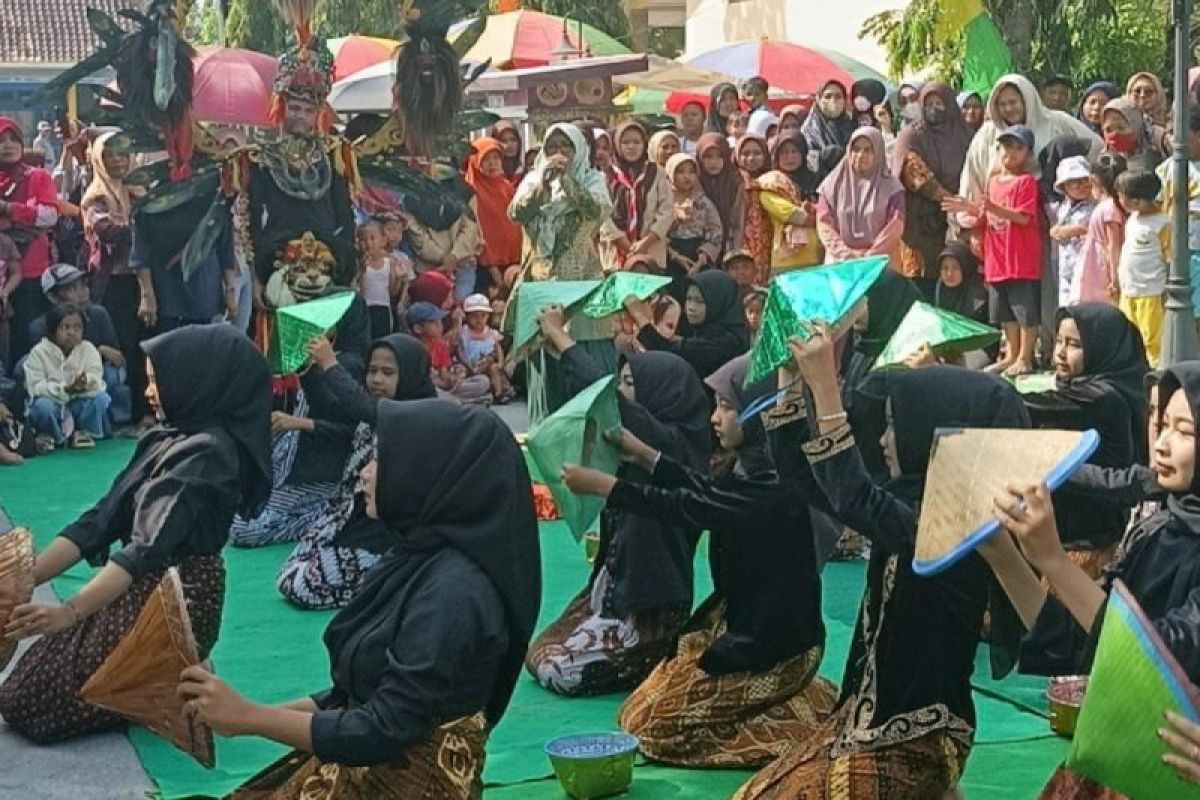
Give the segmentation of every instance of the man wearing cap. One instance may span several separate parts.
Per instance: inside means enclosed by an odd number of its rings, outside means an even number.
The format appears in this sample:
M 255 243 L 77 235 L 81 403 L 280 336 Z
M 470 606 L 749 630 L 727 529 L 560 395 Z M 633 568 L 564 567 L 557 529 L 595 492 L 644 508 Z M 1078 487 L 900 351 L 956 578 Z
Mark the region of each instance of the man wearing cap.
M 41 289 L 52 306 L 72 305 L 82 310 L 86 317 L 84 339 L 95 346 L 101 355 L 106 390 L 111 399 L 108 412 L 109 421 L 115 426 L 128 425 L 132 420 L 132 399 L 126 377 L 126 361 L 119 348 L 119 341 L 111 317 L 103 306 L 92 304 L 85 273 L 71 264 L 59 263 L 48 268 L 41 277 Z M 31 322 L 28 330 L 30 342 L 35 344 L 46 336 L 46 316 L 42 315 Z
M 31 145 L 31 150 L 42 151 L 45 169 L 52 169 L 57 161 L 57 154 L 53 134 L 53 126 L 47 121 L 38 122 L 38 134 L 34 139 Z

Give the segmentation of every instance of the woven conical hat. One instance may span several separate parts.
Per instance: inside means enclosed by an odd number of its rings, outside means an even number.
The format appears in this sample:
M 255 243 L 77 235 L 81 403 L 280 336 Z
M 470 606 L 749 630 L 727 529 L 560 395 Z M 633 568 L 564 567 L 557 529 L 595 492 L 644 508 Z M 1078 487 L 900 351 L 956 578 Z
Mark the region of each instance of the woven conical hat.
M 913 567 L 918 574 L 929 575 L 942 571 L 970 552 L 976 545 L 999 530 L 992 502 L 1007 486 L 1045 482 L 1053 489 L 1062 484 L 1096 449 L 1099 440 L 1095 432 L 1015 429 L 963 429 L 938 432 L 927 473 L 918 527 Z
M 34 565 L 35 561 L 32 536 L 27 529 L 18 528 L 0 537 L 0 635 L 7 625 L 14 607 L 31 602 L 34 586 Z M 8 640 L 0 636 L 0 670 L 4 670 L 17 647 L 17 642 Z
M 181 671 L 200 662 L 178 574 L 171 567 L 149 598 L 129 631 L 83 687 L 80 694 L 86 702 L 119 714 L 159 734 L 210 769 L 216 764 L 212 730 L 185 712 L 184 701 L 177 693 Z

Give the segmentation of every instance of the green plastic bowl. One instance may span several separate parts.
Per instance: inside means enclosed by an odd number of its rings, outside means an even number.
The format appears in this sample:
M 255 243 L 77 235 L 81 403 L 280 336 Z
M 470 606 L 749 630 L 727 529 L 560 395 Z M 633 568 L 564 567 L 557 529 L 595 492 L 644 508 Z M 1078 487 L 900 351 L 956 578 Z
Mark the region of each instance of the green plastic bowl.
M 565 792 L 577 800 L 587 800 L 618 794 L 627 790 L 632 781 L 634 763 L 639 743 L 636 737 L 622 732 L 570 734 L 553 740 L 544 747 L 556 774 Z

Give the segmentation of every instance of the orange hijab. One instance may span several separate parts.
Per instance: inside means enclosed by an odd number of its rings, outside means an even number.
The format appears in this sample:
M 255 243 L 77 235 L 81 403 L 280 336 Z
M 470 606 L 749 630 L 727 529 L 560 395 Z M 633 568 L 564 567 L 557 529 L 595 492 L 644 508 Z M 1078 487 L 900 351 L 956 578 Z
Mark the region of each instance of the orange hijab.
M 494 152 L 502 156 L 502 144 L 494 139 L 485 137 L 476 140 L 472 146 L 472 153 L 467 164 L 465 180 L 475 193 L 477 219 L 484 244 L 479 260 L 483 267 L 504 267 L 521 262 L 522 230 L 508 217 L 508 209 L 516 189 L 502 172 L 493 178 L 483 175 L 482 164 L 485 157 Z

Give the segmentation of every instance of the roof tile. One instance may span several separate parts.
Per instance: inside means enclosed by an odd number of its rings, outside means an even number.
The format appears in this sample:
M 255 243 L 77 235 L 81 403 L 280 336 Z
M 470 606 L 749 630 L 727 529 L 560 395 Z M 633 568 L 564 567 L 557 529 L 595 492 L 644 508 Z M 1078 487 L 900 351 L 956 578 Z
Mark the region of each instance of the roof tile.
M 98 40 L 88 25 L 86 11 L 88 7 L 98 8 L 116 18 L 116 12 L 126 8 L 141 8 L 142 0 L 0 0 L 0 63 L 59 64 L 72 64 L 91 54 L 97 46 Z

